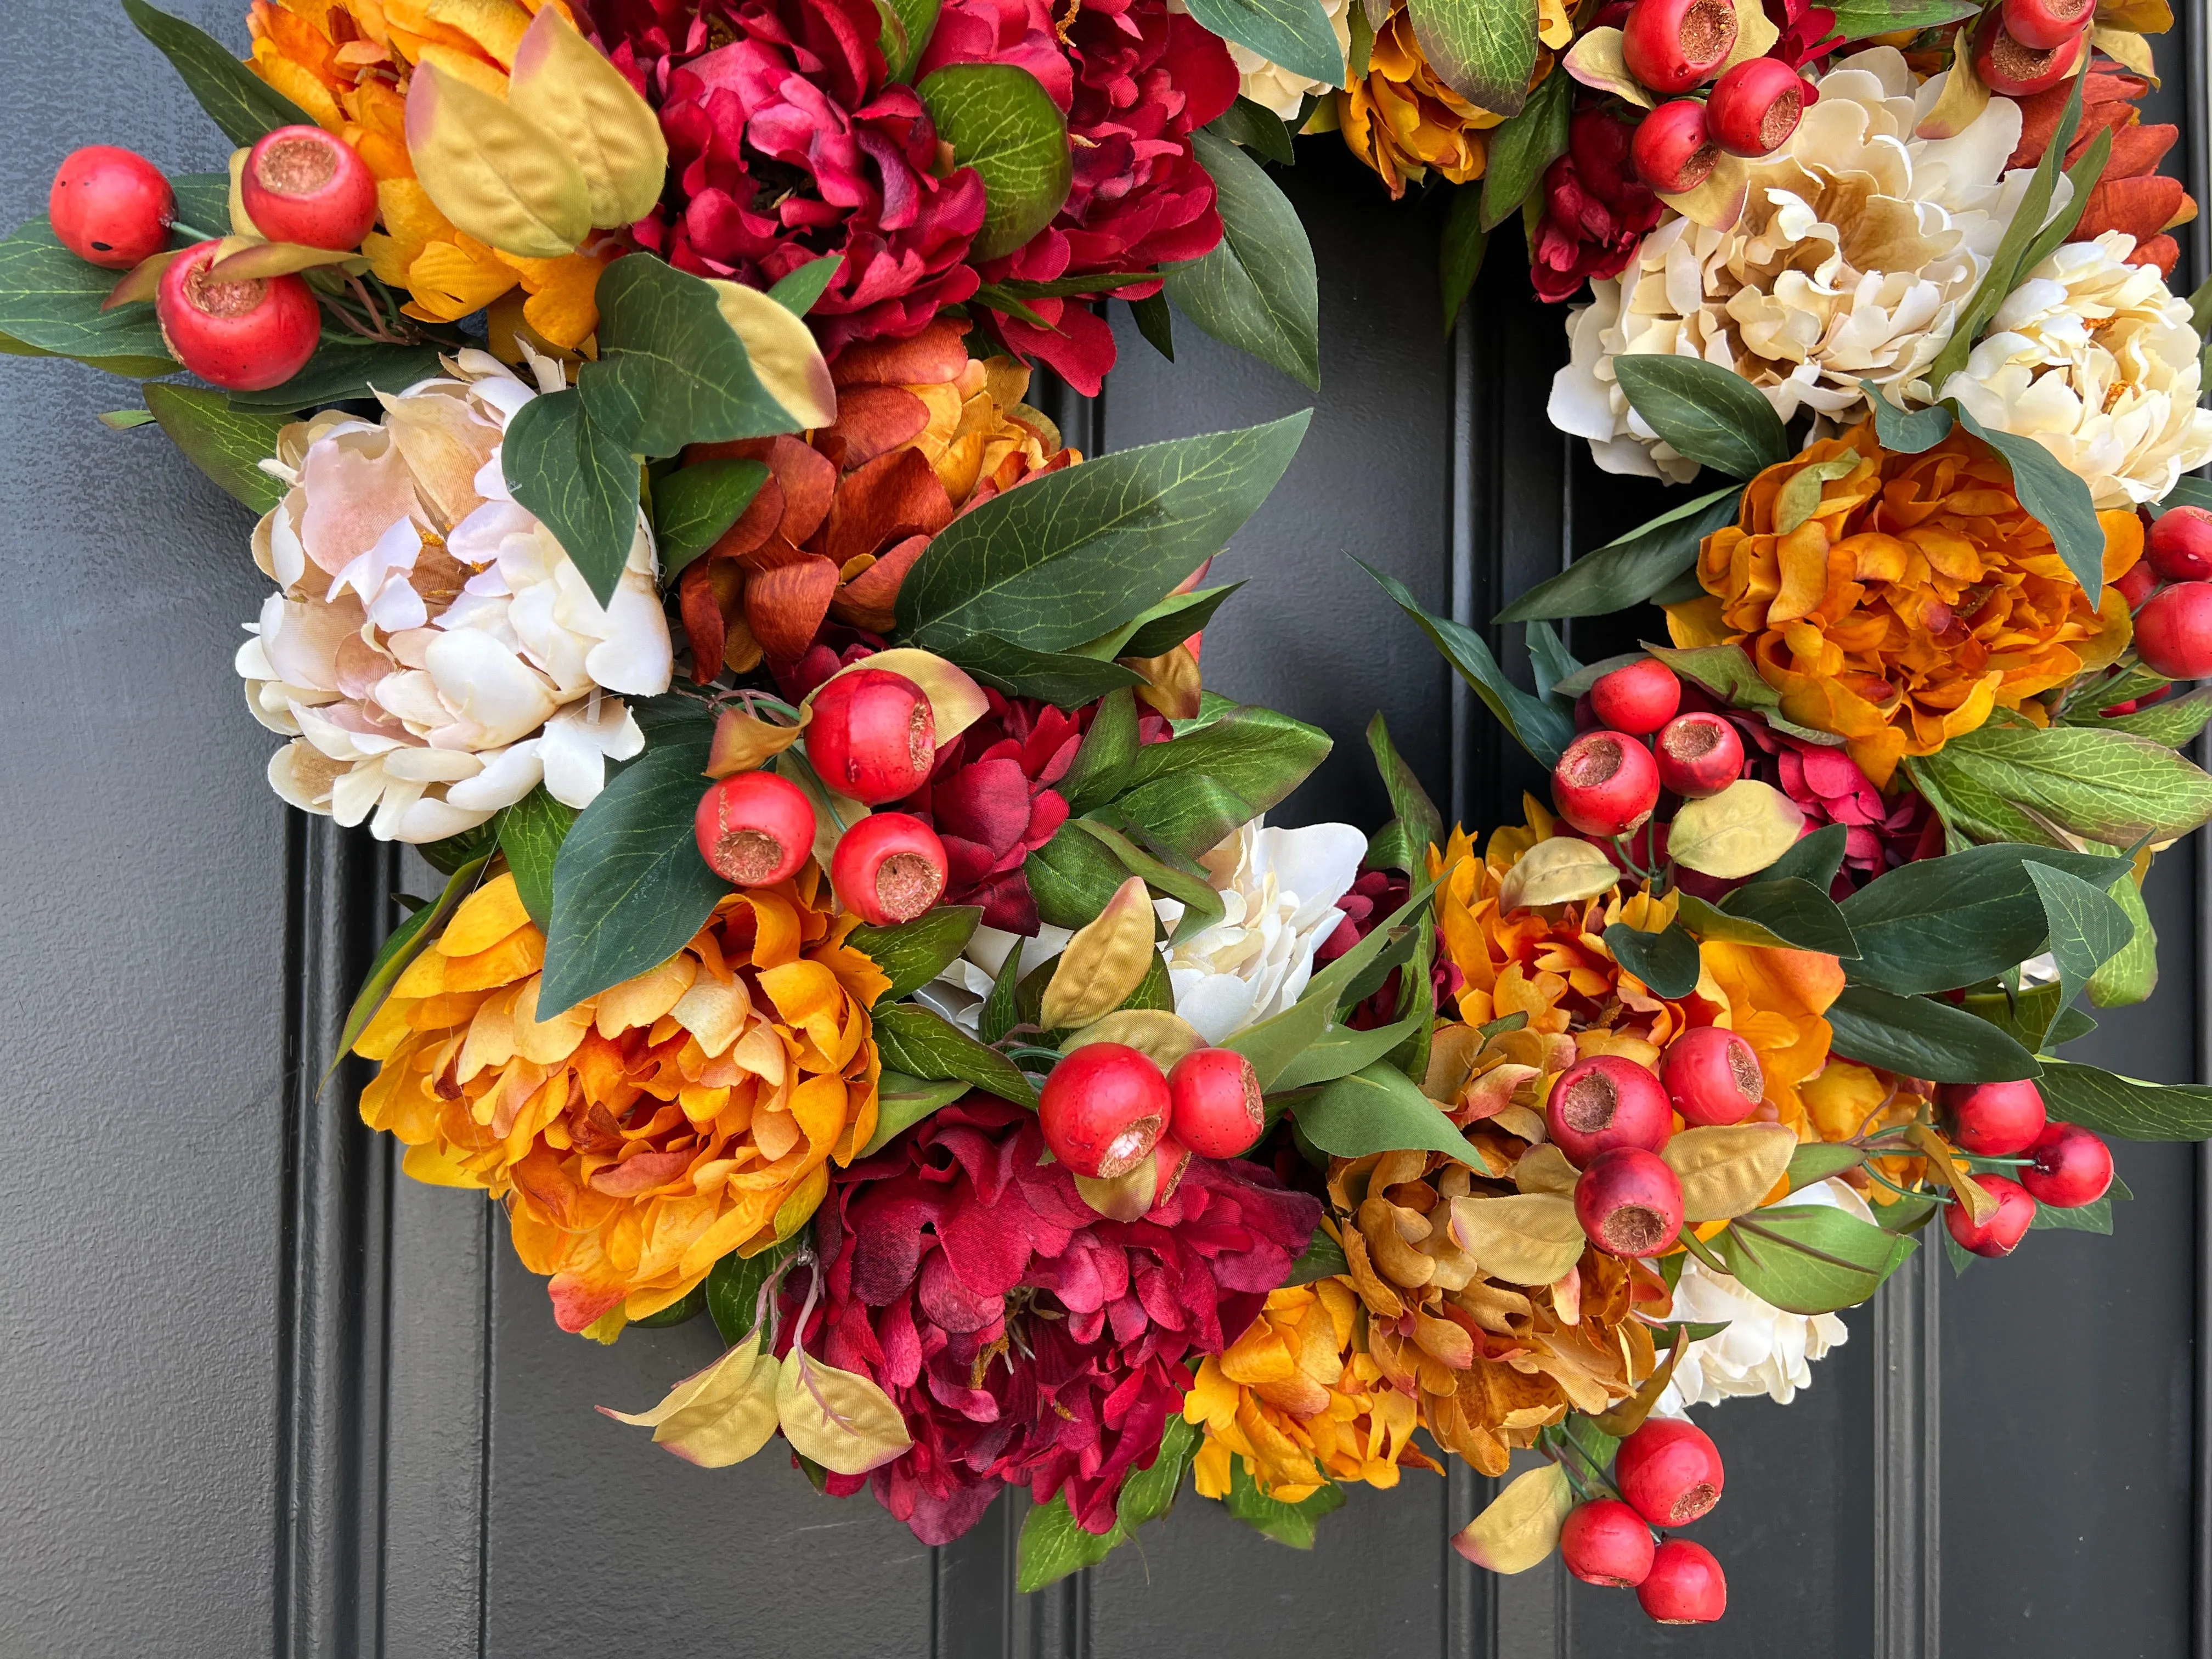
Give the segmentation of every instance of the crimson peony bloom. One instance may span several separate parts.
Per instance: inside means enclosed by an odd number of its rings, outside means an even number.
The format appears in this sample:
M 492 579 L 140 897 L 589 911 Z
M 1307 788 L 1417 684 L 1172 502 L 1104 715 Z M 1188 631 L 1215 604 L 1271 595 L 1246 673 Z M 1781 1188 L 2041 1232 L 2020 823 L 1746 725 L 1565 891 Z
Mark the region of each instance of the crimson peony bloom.
M 874 1380 L 899 1405 L 915 1443 L 907 1454 L 867 1476 L 829 1476 L 829 1491 L 844 1497 L 871 1483 L 880 1503 L 926 1544 L 946 1543 L 972 1527 L 1003 1484 L 1026 1484 L 1040 1503 L 1064 1492 L 1079 1524 L 1097 1534 L 1111 1528 L 1122 1480 L 1155 1456 L 1165 1421 L 1192 1383 L 1191 1358 L 1221 1352 L 1243 1333 L 1309 1241 L 1321 1214 L 1316 1199 L 1285 1190 L 1256 1164 L 1194 1159 L 1171 1197 L 1134 1224 L 1110 1222 L 1084 1204 L 1065 1165 L 1040 1163 L 1045 1147 L 1035 1113 L 974 1096 L 936 1113 L 878 1155 L 837 1174 L 814 1225 L 825 1269 L 823 1300 L 805 1334 L 808 1352 Z M 796 1273 L 783 1291 L 787 1313 L 796 1313 L 807 1284 Z
M 1601 107 L 1585 107 L 1571 117 L 1568 152 L 1552 163 L 1542 180 L 1544 210 L 1534 242 L 1532 283 L 1540 298 L 1554 303 L 1574 296 L 1588 279 L 1615 276 L 1625 267 L 1643 236 L 1660 221 L 1663 204 L 1638 178 L 1628 156 L 1634 125 Z
M 1370 870 L 1361 873 L 1351 890 L 1337 900 L 1335 907 L 1345 918 L 1316 950 L 1314 964 L 1316 972 L 1352 950 L 1376 927 L 1405 904 L 1412 889 L 1407 876 L 1395 870 Z M 1402 969 L 1394 969 L 1375 992 L 1359 1004 L 1345 1023 L 1354 1029 L 1375 1029 L 1390 1023 L 1396 1017 Z M 1432 960 L 1431 976 L 1437 1008 L 1449 1008 L 1465 982 L 1465 975 L 1440 945 Z
M 940 176 L 938 133 L 912 88 L 888 83 L 873 0 L 578 0 L 599 43 L 659 113 L 670 150 L 669 189 L 653 215 L 632 228 L 638 241 L 684 270 L 764 288 L 822 255 L 843 255 L 843 265 L 811 313 L 829 356 L 854 340 L 917 334 L 945 307 L 969 299 L 980 279 L 965 260 L 985 211 L 985 188 L 971 168 Z

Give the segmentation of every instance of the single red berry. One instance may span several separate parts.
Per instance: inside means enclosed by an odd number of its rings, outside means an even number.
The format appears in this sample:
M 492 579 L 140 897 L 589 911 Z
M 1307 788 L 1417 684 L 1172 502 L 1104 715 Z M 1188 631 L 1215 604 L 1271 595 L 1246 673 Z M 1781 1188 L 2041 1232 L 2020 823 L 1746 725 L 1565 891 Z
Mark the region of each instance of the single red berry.
M 1716 1622 L 1725 1613 L 1727 1600 L 1726 1579 L 1717 1559 L 1706 1548 L 1687 1539 L 1669 1539 L 1656 1549 L 1652 1570 L 1638 1589 L 1638 1601 L 1649 1618 L 1660 1624 L 1683 1625 Z
M 1249 1149 L 1261 1137 L 1265 1122 L 1261 1093 L 1251 1061 L 1233 1049 L 1208 1048 L 1193 1051 L 1176 1062 L 1168 1075 L 1172 1103 L 1171 1123 L 1175 1137 L 1198 1155 L 1215 1158 L 1235 1158 Z
M 1154 1152 L 1172 1111 L 1168 1081 L 1151 1058 L 1127 1045 L 1102 1042 L 1080 1046 L 1059 1062 L 1042 1087 L 1039 1110 L 1041 1128 L 1054 1156 L 1076 1175 L 1100 1178 L 1118 1177 Z
M 1664 1528 L 1685 1526 L 1708 1513 L 1720 1499 L 1724 1484 L 1723 1466 L 1716 1444 L 1707 1434 L 1685 1419 L 1653 1416 L 1620 1443 L 1613 1475 L 1623 1498 L 1650 1524 Z
M 1191 1150 L 1182 1145 L 1170 1133 L 1163 1133 L 1155 1145 L 1153 1153 L 1156 1163 L 1156 1186 L 1152 1207 L 1164 1204 L 1171 1199 L 1188 1171 L 1194 1155 Z
M 1745 60 L 1723 72 L 1715 84 L 1707 105 L 1707 125 L 1712 138 L 1723 150 L 1751 159 L 1771 154 L 1789 140 L 1798 125 L 1804 106 L 1805 84 L 1796 71 L 1778 58 L 1762 58 Z
M 1764 1101 L 1764 1072 L 1750 1042 L 1734 1030 L 1717 1025 L 1691 1029 L 1673 1042 L 1662 1056 L 1658 1075 L 1674 1109 L 1691 1126 L 1734 1125 L 1750 1116 Z
M 2110 585 L 2124 597 L 2131 612 L 2137 610 L 2159 586 L 2159 574 L 2148 558 L 2139 561 Z
M 1701 185 L 1717 166 L 1722 153 L 1708 131 L 1705 105 L 1685 98 L 1661 105 L 1640 121 L 1631 145 L 1632 160 L 1638 177 L 1650 189 L 1664 195 L 1684 194 Z
M 2072 73 L 2085 47 L 2086 32 L 2076 33 L 2055 47 L 2039 49 L 2015 37 L 2004 26 L 2002 10 L 1994 9 L 1984 14 L 1976 33 L 1972 63 L 1978 76 L 1994 92 L 2011 99 L 2030 96 L 2060 84 Z
M 1638 0 L 1623 26 L 1622 52 L 1628 70 L 1643 86 L 1668 95 L 1689 91 L 1717 73 L 1735 46 L 1737 31 L 1735 9 L 1724 0 Z
M 2109 1190 L 2113 1176 L 2113 1162 L 2108 1145 L 2094 1133 L 2069 1122 L 2051 1121 L 2027 1150 L 2034 1163 L 2021 1168 L 2018 1177 L 2024 1188 L 2039 1203 L 2060 1209 L 2077 1208 L 2095 1202 Z
M 2172 694 L 2174 688 L 2171 684 L 2160 685 L 2139 696 L 2100 710 L 2105 717 L 2115 717 L 2130 714 L 2162 702 Z
M 949 865 L 943 842 L 929 825 L 908 813 L 880 812 L 858 821 L 838 842 L 831 860 L 831 880 L 841 902 L 872 926 L 902 924 L 923 914 L 937 902 L 946 885 Z
M 1968 1085 L 1942 1085 L 1937 1090 L 1937 1101 L 1948 1136 L 1962 1150 L 1978 1157 L 1996 1158 L 2018 1155 L 2030 1146 L 2044 1129 L 2047 1117 L 2042 1097 L 2033 1081 L 2021 1080 Z
M 911 679 L 890 671 L 862 668 L 837 675 L 814 693 L 805 741 L 808 757 L 830 788 L 870 805 L 879 805 L 908 796 L 927 779 L 937 752 L 933 711 L 927 693 Z
M 2037 1209 L 2037 1200 L 2017 1182 L 1993 1174 L 1976 1174 L 1972 1178 L 2000 1203 L 1997 1211 L 1978 1226 L 1971 1218 L 1964 1202 L 1954 1200 L 1942 1206 L 1945 1224 L 1954 1240 L 1964 1249 L 1985 1258 L 2008 1255 L 2029 1228 Z
M 1732 723 L 1712 713 L 1694 712 L 1676 716 L 1660 729 L 1654 744 L 1655 760 L 1662 786 L 1688 800 L 1718 794 L 1741 777 L 1745 759 L 1741 740 Z
M 1589 692 L 1583 692 L 1574 703 L 1573 718 L 1577 733 L 1599 728 L 1602 724 L 1595 715 Z
M 341 138 L 314 125 L 294 125 L 276 129 L 260 138 L 252 149 L 240 176 L 241 201 L 253 226 L 268 240 L 333 250 L 356 250 L 374 227 L 379 212 L 376 179 L 356 151 Z
M 131 269 L 167 246 L 176 198 L 168 180 L 156 167 L 129 149 L 97 144 L 78 149 L 67 157 L 58 170 L 50 190 L 49 215 L 56 238 L 75 254 L 97 266 L 119 270 Z
M 1684 1201 L 1679 1177 L 1658 1155 L 1638 1146 L 1620 1146 L 1595 1154 L 1577 1178 L 1574 1194 L 1575 1212 L 1583 1231 L 1599 1249 L 1620 1257 L 1649 1257 L 1672 1246 L 1684 1223 Z
M 1616 1147 L 1632 1146 L 1656 1152 L 1672 1133 L 1672 1110 L 1664 1088 L 1651 1070 L 1620 1055 L 1596 1055 L 1580 1060 L 1559 1075 L 1547 1100 L 1546 1116 L 1550 1138 L 1575 1165 L 1584 1168 L 1596 1154 Z
M 1680 701 L 1681 682 L 1667 665 L 1655 658 L 1647 658 L 1600 677 L 1590 688 L 1591 706 L 1601 727 L 1640 737 L 1658 731 L 1675 713 Z
M 2146 557 L 2130 569 L 2129 576 L 2148 566 L 2155 575 L 2173 581 L 2202 580 L 2212 577 L 2212 513 L 2200 507 L 2185 506 L 2168 509 L 2153 523 L 2146 541 Z
M 1601 1585 L 1632 1588 L 1641 1584 L 1650 1571 L 1656 1547 L 1650 1528 L 1627 1504 L 1605 1498 L 1582 1504 L 1571 1512 L 1560 1528 L 1560 1556 L 1571 1572 L 1583 1582 Z
M 298 274 L 234 281 L 210 281 L 207 274 L 220 244 L 211 240 L 180 252 L 162 271 L 157 292 L 156 313 L 166 343 L 185 368 L 212 384 L 233 391 L 263 390 L 289 380 L 312 358 L 320 335 L 320 313 L 312 291 Z
M 702 797 L 695 817 L 695 832 L 702 860 L 724 880 L 742 887 L 769 885 L 796 874 L 810 855 L 817 832 L 817 817 L 808 796 L 796 784 L 772 772 L 755 770 L 718 780 Z
M 1553 770 L 1553 794 L 1559 813 L 1571 827 L 1588 835 L 1607 837 L 1630 833 L 1645 823 L 1657 802 L 1660 787 L 1659 772 L 1650 751 L 1632 738 L 1603 729 L 1584 733 L 1568 746 Z
M 2154 672 L 2179 680 L 2212 678 L 2212 580 L 2171 583 L 2151 596 L 2136 613 L 2134 642 L 2140 659 Z
M 2092 23 L 2096 0 L 2002 0 L 2002 15 L 2006 30 L 2027 47 L 2046 50 L 2056 48 L 2079 35 Z

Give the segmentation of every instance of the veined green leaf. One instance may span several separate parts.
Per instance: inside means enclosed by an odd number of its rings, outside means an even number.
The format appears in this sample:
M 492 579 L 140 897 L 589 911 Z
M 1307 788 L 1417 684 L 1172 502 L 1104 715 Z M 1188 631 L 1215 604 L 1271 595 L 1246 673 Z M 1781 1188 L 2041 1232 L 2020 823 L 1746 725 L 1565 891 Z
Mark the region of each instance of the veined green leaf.
M 874 1031 L 884 1066 L 927 1081 L 960 1079 L 1006 1100 L 1034 1109 L 1037 1103 L 1036 1088 L 1009 1058 L 973 1039 L 932 1012 L 910 1003 L 880 1005 L 874 1012 Z
M 1782 422 L 1767 399 L 1741 376 L 1698 358 L 1660 354 L 1628 354 L 1613 359 L 1616 378 L 1632 405 L 1658 435 L 1682 455 L 1737 478 L 1748 479 L 1762 469 L 1789 459 L 1793 452 Z
M 571 388 L 533 398 L 509 420 L 501 447 L 503 477 L 515 501 L 547 525 L 603 606 L 611 601 L 629 558 L 637 528 L 639 466 L 629 447 L 592 417 L 590 405 L 577 389 Z
M 1211 33 L 1241 46 L 1300 77 L 1338 88 L 1345 82 L 1346 64 L 1328 13 L 1318 0 L 1194 0 L 1189 14 Z
M 1214 180 L 1224 232 L 1220 243 L 1200 259 L 1164 268 L 1165 292 L 1176 308 L 1206 333 L 1269 364 L 1314 390 L 1320 385 L 1317 276 L 1311 247 L 1297 215 L 1261 166 L 1226 139 L 1203 129 L 1191 135 L 1195 154 Z M 1200 0 L 1200 4 L 1232 3 L 1234 0 Z
M 1712 1248 L 1744 1287 L 1779 1309 L 1806 1315 L 1834 1311 L 1863 1304 L 1912 1252 L 1914 1243 L 1828 1205 L 1782 1205 L 1756 1211 L 1737 1218 L 1712 1242 Z
M 2212 777 L 2162 744 L 2121 732 L 2064 726 L 2046 728 L 1995 721 L 1949 741 L 1935 755 L 1907 758 L 1907 773 L 1939 805 L 1951 828 L 1977 841 L 2032 842 L 2048 839 L 2048 833 L 2022 805 L 2078 837 L 2119 848 L 2184 836 L 2212 815 Z
M 1730 485 L 1686 501 L 1601 548 L 1582 555 L 1564 573 L 1526 592 L 1498 614 L 1498 623 L 1607 614 L 1650 599 L 1676 577 L 1694 568 L 1703 538 L 1735 519 L 1741 491 L 1740 485 Z
M 713 546 L 741 517 L 769 476 L 766 465 L 756 459 L 718 458 L 696 462 L 658 477 L 653 488 L 653 514 L 664 584 L 672 583 L 686 566 Z
M 137 29 L 167 58 L 197 101 L 234 145 L 246 146 L 282 126 L 316 125 L 312 117 L 251 71 L 222 45 L 191 23 L 164 12 L 142 0 L 122 0 L 124 12 Z
M 933 981 L 959 956 L 972 937 L 983 913 L 981 906 L 939 906 L 906 923 L 884 927 L 863 926 L 854 930 L 846 941 L 848 947 L 866 954 L 892 982 L 878 1001 L 896 1002 Z
M 2143 1082 L 2071 1061 L 2046 1060 L 2039 1085 L 2051 1117 L 2129 1139 L 2151 1141 L 2196 1141 L 2212 1138 L 2212 1088 Z
M 1903 995 L 1956 988 L 1992 977 L 2044 950 L 2051 931 L 2035 871 L 2039 866 L 2108 887 L 2128 872 L 2128 861 L 2027 845 L 1999 843 L 1909 863 L 1885 874 L 1847 898 L 1840 908 L 1858 946 L 1859 957 L 1849 969 L 1852 981 Z
M 501 813 L 498 819 L 500 848 L 516 881 L 518 894 L 534 924 L 542 931 L 549 929 L 552 910 L 553 877 L 560 848 L 577 817 L 577 811 L 554 799 L 541 784 L 522 800 Z
M 1527 99 L 1537 49 L 1538 9 L 1535 0 L 1411 0 L 1409 10 L 1417 42 L 1430 67 L 1465 100 L 1486 111 L 1509 118 L 1520 112 Z
M 1942 1082 L 1999 1081 L 2037 1077 L 2040 1070 L 2033 1056 L 2005 1032 L 1961 1009 L 1923 997 L 1894 995 L 1866 985 L 1848 985 L 1826 1012 L 1835 1054 L 1905 1075 Z
M 287 417 L 233 410 L 221 392 L 160 382 L 147 382 L 142 388 L 148 409 L 180 452 L 212 481 L 257 514 L 264 514 L 283 499 L 288 486 L 259 467 L 259 461 L 276 456 L 277 435 L 288 422 Z
M 118 274 L 88 264 L 58 243 L 44 216 L 28 221 L 0 243 L 0 334 L 38 354 L 67 356 L 100 367 L 127 362 L 131 368 L 112 369 L 137 378 L 176 372 L 150 306 L 129 304 L 105 313 L 100 308 L 116 283 Z
M 1065 119 L 1042 83 L 1026 70 L 1011 63 L 959 63 L 933 71 L 915 87 L 943 141 L 951 145 L 957 165 L 973 168 L 984 183 L 987 197 L 984 222 L 971 246 L 969 257 L 984 261 L 1015 252 L 1052 221 L 1068 195 L 1073 174 Z
M 1491 132 L 1481 192 L 1480 226 L 1486 234 L 1514 215 L 1553 161 L 1567 150 L 1573 82 L 1571 76 L 1548 75 L 1529 93 L 1522 110 Z

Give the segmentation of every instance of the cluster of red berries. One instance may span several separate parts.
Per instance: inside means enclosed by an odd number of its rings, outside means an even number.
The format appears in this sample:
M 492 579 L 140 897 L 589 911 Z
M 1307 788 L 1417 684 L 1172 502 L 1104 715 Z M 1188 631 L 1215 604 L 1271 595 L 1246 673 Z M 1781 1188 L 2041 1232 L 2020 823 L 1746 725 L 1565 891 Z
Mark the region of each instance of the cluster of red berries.
M 872 807 L 909 795 L 927 779 L 936 752 L 934 713 L 927 694 L 915 681 L 890 671 L 860 668 L 835 676 L 814 694 L 805 738 L 806 755 L 828 788 Z M 786 879 L 800 870 L 815 845 L 818 823 L 814 805 L 803 788 L 776 773 L 757 769 L 721 779 L 708 789 L 696 811 L 695 830 L 702 858 L 720 877 L 739 887 L 765 886 Z M 830 859 L 830 878 L 842 903 L 872 926 L 895 925 L 914 920 L 934 905 L 945 890 L 950 864 L 942 842 L 929 825 L 908 813 L 873 812 L 844 829 Z
M 1750 159 L 1768 155 L 1790 139 L 1814 94 L 1795 69 L 1777 58 L 1751 58 L 1723 70 L 1737 43 L 1736 15 L 1728 0 L 1634 0 L 1621 23 L 1623 58 L 1631 74 L 1646 88 L 1671 97 L 1641 119 L 1631 144 L 1631 161 L 1645 185 L 1663 195 L 1695 190 L 1712 173 L 1723 152 Z M 1712 88 L 1702 100 L 1686 95 L 1710 81 Z
M 2086 50 L 2096 9 L 2094 0 L 2006 0 L 1984 12 L 1975 29 L 1972 45 L 1972 66 L 1983 82 L 1996 93 L 2015 99 L 2040 93 L 2059 84 L 2075 71 Z
M 1612 1476 L 1620 1498 L 1601 1498 L 1579 1504 L 1565 1520 L 1559 1541 L 1562 1558 L 1570 1571 L 1587 1583 L 1635 1589 L 1645 1614 L 1662 1624 L 1713 1623 L 1726 1612 L 1726 1582 L 1721 1566 L 1709 1549 L 1683 1538 L 1656 1539 L 1653 1529 L 1685 1526 L 1709 1513 L 1721 1498 L 1724 1477 L 1721 1457 L 1712 1439 L 1684 1419 L 1650 1418 L 1620 1443 Z
M 1664 1051 L 1657 1073 L 1621 1055 L 1596 1055 L 1580 1060 L 1560 1074 L 1547 1099 L 1546 1115 L 1549 1138 L 1580 1171 L 1573 1195 L 1577 1220 L 1595 1247 L 1616 1256 L 1649 1257 L 1671 1248 L 1684 1224 L 1684 1199 L 1678 1176 L 1659 1154 L 1673 1133 L 1676 1113 L 1690 1127 L 1739 1124 L 1757 1111 L 1765 1098 L 1764 1071 L 1747 1039 L 1726 1028 L 1711 1026 L 1687 1030 Z
M 2194 506 L 2167 509 L 2152 526 L 2146 541 L 2145 557 L 2114 583 L 2134 611 L 2134 643 L 2141 660 L 2152 670 L 2175 680 L 2212 678 L 2212 513 Z M 2167 688 L 2105 712 L 2118 714 L 2165 697 Z
M 205 381 L 233 391 L 260 390 L 282 384 L 297 374 L 313 356 L 321 334 L 320 308 L 307 282 L 296 272 L 230 280 L 210 274 L 222 245 L 211 240 L 178 252 L 161 271 L 155 303 L 164 338 L 179 362 Z M 375 179 L 356 152 L 341 139 L 317 127 L 301 125 L 272 131 L 252 146 L 240 177 L 240 201 L 252 223 L 268 240 L 331 251 L 356 250 L 374 226 L 379 211 Z M 80 257 L 106 270 L 131 270 L 167 249 L 177 210 L 173 189 L 157 167 L 128 149 L 94 145 L 70 155 L 57 172 L 49 196 L 50 219 L 58 240 Z
M 2076 1125 L 2049 1120 L 2040 1091 L 2031 1081 L 1940 1086 L 1936 1100 L 1945 1133 L 1958 1148 L 1978 1158 L 2024 1158 L 2014 1177 L 1978 1172 L 1973 1180 L 1999 1201 L 1997 1210 L 1977 1225 L 1961 1202 L 1944 1206 L 1945 1224 L 1959 1246 L 1976 1255 L 1995 1258 L 2010 1254 L 2028 1229 L 2040 1204 L 2060 1209 L 2085 1206 L 2105 1196 L 2113 1180 L 2113 1164 L 2109 1148 L 2097 1133 Z
M 1231 1048 L 1204 1048 L 1191 1051 L 1164 1073 L 1151 1057 L 1132 1046 L 1102 1041 L 1078 1047 L 1054 1067 L 1040 1091 L 1040 1127 L 1053 1156 L 1079 1176 L 1110 1180 L 1127 1174 L 1150 1158 L 1157 1163 L 1156 1205 L 1170 1197 L 1192 1156 L 1226 1159 L 1241 1155 L 1259 1141 L 1265 1122 L 1261 1090 L 1251 1061 Z
M 1578 724 L 1596 721 L 1568 745 L 1553 770 L 1554 802 L 1564 821 L 1585 835 L 1607 838 L 1635 832 L 1650 818 L 1663 789 L 1688 800 L 1717 794 L 1741 778 L 1745 761 L 1741 740 L 1731 723 L 1716 714 L 1696 712 L 1678 714 L 1681 683 L 1664 662 L 1648 658 L 1600 677 L 1577 712 Z

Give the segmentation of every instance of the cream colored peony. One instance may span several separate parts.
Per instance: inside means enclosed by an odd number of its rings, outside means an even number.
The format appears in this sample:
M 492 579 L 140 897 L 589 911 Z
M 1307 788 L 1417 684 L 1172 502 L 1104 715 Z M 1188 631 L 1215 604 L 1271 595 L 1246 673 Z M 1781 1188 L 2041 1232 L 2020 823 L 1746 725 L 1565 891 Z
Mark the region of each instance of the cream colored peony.
M 235 661 L 257 719 L 294 740 L 271 758 L 269 781 L 285 801 L 390 840 L 427 843 L 476 826 L 543 783 L 556 799 L 580 808 L 599 793 L 607 761 L 636 755 L 643 736 L 619 696 L 656 696 L 671 682 L 672 646 L 654 583 L 654 546 L 642 517 L 612 603 L 603 609 L 549 530 L 507 495 L 498 458 L 506 422 L 535 396 L 562 385 L 558 366 L 539 359 L 535 389 L 486 354 L 471 349 L 449 361 L 453 374 L 383 398 L 380 423 L 331 410 L 286 428 L 267 470 L 292 487 L 254 532 L 257 564 L 278 584 Z
M 1864 402 L 1859 382 L 1869 379 L 1897 401 L 1939 354 L 2016 210 L 2032 173 L 2003 168 L 2021 134 L 2019 106 L 1999 97 L 1954 138 L 1915 138 L 1915 125 L 1934 108 L 1948 76 L 1938 75 L 1917 88 L 1900 52 L 1886 46 L 1859 52 L 1830 70 L 1788 145 L 1748 165 L 1749 195 L 1736 226 L 1719 231 L 1670 211 L 1619 277 L 1593 283 L 1593 302 L 1571 314 L 1571 362 L 1555 376 L 1548 413 L 1556 428 L 1587 438 L 1601 470 L 1686 481 L 1698 471 L 1635 416 L 1612 370 L 1617 356 L 1654 352 L 1696 356 L 1735 372 L 1762 391 L 1785 421 L 1804 408 L 1839 417 Z
M 1302 76 L 1232 41 L 1223 40 L 1240 76 L 1240 95 L 1274 112 L 1286 123 L 1295 121 L 1308 94 L 1325 96 L 1341 89 L 1341 83 L 1328 83 Z M 1349 0 L 1321 0 L 1334 33 L 1340 53 L 1348 58 L 1350 51 Z M 1170 11 L 1181 13 L 1188 10 L 1182 0 L 1169 0 Z
M 2125 264 L 2136 244 L 2126 234 L 2107 231 L 2092 241 L 2061 246 L 2008 297 L 1963 370 L 1940 387 L 1988 428 L 2031 437 L 2088 484 L 2099 510 L 2124 509 L 2163 499 L 2182 475 L 2212 460 L 2212 410 L 2198 409 L 2201 341 L 2191 325 L 2190 303 L 2172 295 L 2154 268 Z

